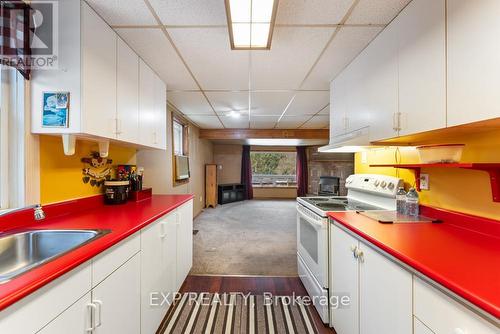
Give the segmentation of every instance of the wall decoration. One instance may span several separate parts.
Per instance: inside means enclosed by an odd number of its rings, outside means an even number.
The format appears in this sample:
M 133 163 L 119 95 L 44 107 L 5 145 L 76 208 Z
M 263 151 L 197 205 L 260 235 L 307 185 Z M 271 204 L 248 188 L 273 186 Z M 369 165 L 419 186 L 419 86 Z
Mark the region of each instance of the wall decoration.
M 70 94 L 69 92 L 43 92 L 43 108 L 42 127 L 49 127 L 68 128 L 69 124 L 69 116 Z
M 111 168 L 112 159 L 100 157 L 99 152 L 91 152 L 89 157 L 85 157 L 80 160 L 86 165 L 82 170 L 83 175 L 82 180 L 85 184 L 89 183 L 93 187 L 101 187 L 104 183 L 105 180 L 111 179 L 113 169 Z

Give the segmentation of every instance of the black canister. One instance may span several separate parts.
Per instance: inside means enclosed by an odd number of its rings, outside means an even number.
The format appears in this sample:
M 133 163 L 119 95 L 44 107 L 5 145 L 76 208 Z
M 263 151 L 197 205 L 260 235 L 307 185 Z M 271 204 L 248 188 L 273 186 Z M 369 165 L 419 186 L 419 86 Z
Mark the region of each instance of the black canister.
M 123 204 L 128 200 L 128 196 L 130 183 L 128 180 L 124 181 L 114 180 L 109 180 L 104 183 L 105 188 L 105 192 L 104 196 L 106 204 Z

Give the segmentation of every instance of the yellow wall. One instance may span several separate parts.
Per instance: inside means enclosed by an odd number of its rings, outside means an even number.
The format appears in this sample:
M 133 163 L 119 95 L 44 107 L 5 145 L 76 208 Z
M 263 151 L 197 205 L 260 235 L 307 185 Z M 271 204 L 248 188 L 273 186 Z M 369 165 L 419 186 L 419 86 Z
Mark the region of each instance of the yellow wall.
M 89 183 L 84 184 L 82 180 L 82 169 L 85 165 L 79 160 L 83 157 L 88 157 L 91 151 L 98 151 L 98 147 L 96 143 L 84 141 L 77 141 L 75 155 L 71 156 L 65 156 L 63 150 L 62 142 L 60 137 L 52 136 L 40 136 L 40 181 L 41 203 L 45 204 L 94 195 L 102 192 L 102 188 L 92 187 Z M 136 150 L 132 148 L 126 148 L 114 145 L 110 145 L 109 156 L 113 161 L 113 165 L 122 164 L 135 164 L 136 160 Z
M 430 190 L 424 190 L 420 192 L 421 203 L 428 205 L 495 219 L 500 219 L 500 204 L 492 201 L 490 182 L 488 173 L 481 171 L 468 170 L 452 168 L 424 168 L 421 172 L 430 174 Z M 500 131 L 494 131 L 452 138 L 447 138 L 447 143 L 461 143 L 466 144 L 461 162 L 500 162 Z M 414 177 L 412 172 L 404 169 L 386 168 L 370 168 L 369 164 L 387 164 L 396 163 L 395 148 L 374 148 L 366 153 L 366 163 L 362 162 L 363 154 L 357 153 L 355 159 L 355 173 L 374 173 L 392 175 L 398 175 L 405 180 L 407 187 L 414 184 Z M 417 151 L 401 148 L 401 163 L 419 163 Z

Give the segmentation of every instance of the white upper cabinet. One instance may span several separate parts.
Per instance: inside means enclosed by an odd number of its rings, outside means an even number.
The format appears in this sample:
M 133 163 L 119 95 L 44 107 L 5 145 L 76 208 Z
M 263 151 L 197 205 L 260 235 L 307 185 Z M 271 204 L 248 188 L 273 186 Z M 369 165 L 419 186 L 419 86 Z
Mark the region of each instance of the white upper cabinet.
M 335 80 L 331 82 L 330 87 L 330 138 L 333 143 L 336 136 L 343 135 L 346 131 L 346 126 L 347 100 L 346 96 L 348 91 L 345 78 L 347 76 L 342 72 Z
M 500 96 L 499 92 L 500 82 L 500 44 L 497 39 L 500 34 L 500 1 L 496 0 L 447 0 L 448 62 L 448 126 L 451 126 L 500 117 Z
M 78 0 L 66 0 L 59 3 L 58 20 L 60 30 L 58 68 L 50 70 L 35 70 L 31 81 L 32 133 L 66 134 L 91 138 L 100 141 L 111 139 L 135 145 L 166 149 L 166 85 L 142 60 L 140 73 L 139 57 L 86 2 Z M 68 127 L 51 127 L 43 126 L 43 92 L 69 92 L 70 96 L 68 123 Z
M 118 139 L 130 142 L 137 142 L 139 135 L 139 58 L 131 48 L 120 38 L 118 38 L 117 47 L 117 103 L 116 126 L 116 137 Z
M 155 74 L 153 71 L 144 61 L 140 60 L 139 73 L 139 81 L 140 87 L 139 92 L 139 143 L 146 146 L 155 146 L 157 141 L 156 138 L 156 120 L 157 116 L 155 98 Z
M 387 27 L 383 33 L 379 34 L 373 42 L 367 47 L 366 52 L 370 61 L 370 72 L 367 81 L 367 91 L 369 103 L 367 112 L 364 115 L 369 119 L 370 131 L 370 140 L 375 141 L 387 138 L 396 137 L 398 134 L 397 119 L 398 107 L 398 70 L 397 41 L 398 31 L 396 23 Z
M 85 112 L 82 118 L 82 132 L 98 136 L 109 138 L 113 138 L 116 114 L 116 88 L 117 84 L 116 69 L 117 52 L 116 48 L 117 44 L 117 35 L 86 3 L 82 3 L 82 98 L 82 108 Z
M 446 65 L 445 0 L 417 0 L 411 2 L 400 14 L 396 23 L 398 27 L 399 35 L 398 41 L 399 45 L 399 91 L 400 135 L 406 135 L 446 127 Z

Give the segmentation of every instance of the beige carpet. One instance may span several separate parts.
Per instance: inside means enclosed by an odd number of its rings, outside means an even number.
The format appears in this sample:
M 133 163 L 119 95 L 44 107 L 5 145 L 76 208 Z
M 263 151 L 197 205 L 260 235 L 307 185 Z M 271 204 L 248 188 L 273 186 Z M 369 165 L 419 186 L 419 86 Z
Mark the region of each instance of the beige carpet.
M 252 200 L 222 205 L 214 209 L 207 209 L 197 217 L 194 223 L 194 229 L 199 231 L 194 235 L 194 256 L 191 274 L 242 275 L 297 276 L 296 235 L 296 202 L 292 200 Z

